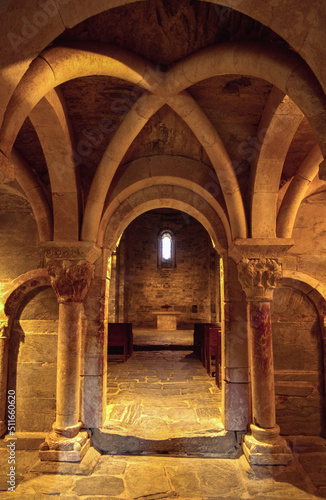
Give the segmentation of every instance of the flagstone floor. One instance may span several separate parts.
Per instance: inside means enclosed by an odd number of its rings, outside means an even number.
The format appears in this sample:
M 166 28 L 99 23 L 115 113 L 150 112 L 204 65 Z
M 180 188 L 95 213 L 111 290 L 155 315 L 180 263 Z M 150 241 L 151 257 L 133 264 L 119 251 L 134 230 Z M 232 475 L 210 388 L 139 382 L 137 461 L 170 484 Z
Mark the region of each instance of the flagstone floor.
M 216 386 L 214 378 L 208 376 L 206 371 L 199 360 L 195 356 L 192 351 L 144 351 L 134 352 L 133 356 L 125 363 L 119 362 L 108 362 L 107 416 L 105 428 L 120 434 L 131 435 L 147 439 L 167 439 L 177 437 L 200 435 L 210 433 L 212 436 L 224 429 L 221 420 L 221 393 Z
M 243 455 L 237 459 L 198 458 L 163 456 L 119 456 L 101 455 L 95 448 L 90 449 L 81 464 L 74 464 L 54 462 L 50 464 L 39 462 L 37 449 L 24 451 L 17 446 L 15 461 L 15 493 L 8 492 L 9 455 L 6 440 L 0 440 L 0 499 L 15 496 L 22 500 L 52 498 L 56 496 L 75 499 L 140 500 L 176 499 L 181 500 L 305 500 L 326 498 L 326 440 L 320 437 L 306 436 L 293 436 L 287 438 L 294 454 L 293 463 L 287 466 L 250 467 Z M 139 350 L 125 363 L 109 362 L 108 409 L 108 425 L 134 431 L 155 434 L 159 428 L 163 433 L 174 434 L 218 429 L 220 418 L 220 394 L 200 363 L 190 351 L 161 350 L 148 352 Z M 146 331 L 147 338 L 153 346 L 150 333 Z M 166 337 L 166 345 L 171 345 L 171 337 Z M 180 340 L 176 337 L 174 341 L 179 345 Z M 161 336 L 158 345 L 163 345 Z
M 16 451 L 16 493 L 8 492 L 7 476 L 8 470 L 8 451 L 0 448 L 0 498 L 18 498 L 22 500 L 34 500 L 57 497 L 77 499 L 157 500 L 161 499 L 196 500 L 309 500 L 326 497 L 326 440 L 310 437 L 296 437 L 292 444 L 295 453 L 293 463 L 287 466 L 257 467 L 250 468 L 244 456 L 234 460 L 221 459 L 129 456 L 101 456 L 92 448 L 84 459 L 89 462 L 87 472 L 68 473 L 64 469 L 66 464 L 57 463 L 57 473 L 36 472 L 34 463 L 39 464 L 37 451 Z

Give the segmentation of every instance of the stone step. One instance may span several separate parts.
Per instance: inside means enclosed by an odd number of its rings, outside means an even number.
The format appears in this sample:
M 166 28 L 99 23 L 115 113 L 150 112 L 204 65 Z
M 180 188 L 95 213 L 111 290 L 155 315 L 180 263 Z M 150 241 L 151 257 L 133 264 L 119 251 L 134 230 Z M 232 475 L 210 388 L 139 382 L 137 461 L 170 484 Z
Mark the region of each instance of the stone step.
M 151 439 L 140 437 L 133 435 L 124 435 L 111 429 L 102 428 L 92 430 L 92 445 L 103 454 L 118 455 L 159 455 L 182 456 L 189 456 L 236 459 L 241 455 L 241 449 L 240 445 L 241 441 L 242 433 L 222 430 L 217 432 L 195 433 L 190 436 L 176 437 L 165 439 Z
M 7 435 L 0 441 L 0 448 L 6 448 L 9 442 L 15 437 L 15 446 L 16 450 L 38 450 L 40 446 L 45 439 L 47 434 L 46 432 L 16 432 L 13 436 Z

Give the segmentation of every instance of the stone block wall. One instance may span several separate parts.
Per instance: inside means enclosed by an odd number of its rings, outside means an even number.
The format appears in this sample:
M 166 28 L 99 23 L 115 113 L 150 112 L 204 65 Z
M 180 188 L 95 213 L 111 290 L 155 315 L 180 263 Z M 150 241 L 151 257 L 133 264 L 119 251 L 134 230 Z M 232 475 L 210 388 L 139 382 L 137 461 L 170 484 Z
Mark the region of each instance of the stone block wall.
M 308 297 L 300 291 L 290 287 L 284 287 L 276 290 L 272 307 L 272 322 L 275 375 L 276 403 L 276 418 L 283 434 L 321 435 L 325 429 L 322 337 L 317 312 L 314 305 Z
M 0 253 L 1 257 L 0 262 L 0 281 L 10 281 L 27 272 L 42 266 L 42 257 L 37 245 L 39 240 L 35 221 L 30 204 L 25 199 L 12 195 L 0 193 Z
M 16 390 L 16 430 L 22 432 L 43 432 L 51 430 L 55 417 L 57 337 L 58 323 L 58 304 L 52 288 L 47 287 L 36 289 L 28 294 L 21 303 L 14 322 L 9 344 L 8 388 Z M 1 233 L 0 244 L 0 282 L 6 283 L 29 271 L 43 266 L 43 258 L 38 246 L 39 240 L 34 216 L 30 204 L 23 198 L 15 195 L 0 193 L 0 229 Z
M 208 233 L 196 220 L 189 216 L 172 210 L 155 210 L 144 214 L 133 221 L 125 232 L 124 238 L 121 243 L 121 248 L 126 250 L 122 253 L 118 247 L 117 262 L 117 271 L 119 278 L 116 287 L 116 299 L 125 306 L 119 307 L 120 313 L 118 320 L 132 322 L 134 326 L 156 328 L 156 316 L 152 315 L 152 310 L 160 310 L 162 305 L 168 303 L 174 310 L 182 312 L 178 320 L 178 328 L 192 328 L 194 322 L 208 322 L 216 320 L 218 304 L 217 290 L 219 286 L 219 268 L 218 257 L 212 246 Z M 164 228 L 170 228 L 175 233 L 176 255 L 176 267 L 171 269 L 159 269 L 157 263 L 157 239 L 159 232 Z M 123 291 L 120 284 L 124 283 Z M 193 307 L 197 305 L 195 313 Z
M 52 288 L 46 288 L 37 290 L 27 296 L 18 313 L 11 334 L 9 352 L 9 365 L 8 388 L 16 390 L 16 430 L 20 432 L 45 432 L 50 430 L 55 419 L 56 397 L 56 384 L 58 313 L 58 305 Z

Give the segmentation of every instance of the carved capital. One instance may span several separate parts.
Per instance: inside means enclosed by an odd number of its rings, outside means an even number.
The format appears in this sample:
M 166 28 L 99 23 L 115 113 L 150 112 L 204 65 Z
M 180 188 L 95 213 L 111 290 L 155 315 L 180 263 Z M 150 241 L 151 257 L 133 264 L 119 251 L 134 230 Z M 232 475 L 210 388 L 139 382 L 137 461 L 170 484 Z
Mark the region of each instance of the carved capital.
M 51 284 L 56 294 L 59 303 L 65 303 L 74 302 L 81 303 L 84 299 L 94 275 L 94 265 L 93 265 L 86 261 L 81 261 L 77 264 L 73 264 L 69 261 L 66 260 L 62 261 L 48 261 L 48 271 L 51 278 Z
M 273 298 L 273 291 L 277 286 L 282 276 L 282 270 L 281 266 L 276 259 L 267 259 L 263 258 L 261 259 L 243 259 L 238 265 L 238 279 L 243 289 L 246 294 L 247 300 L 254 301 L 271 301 Z

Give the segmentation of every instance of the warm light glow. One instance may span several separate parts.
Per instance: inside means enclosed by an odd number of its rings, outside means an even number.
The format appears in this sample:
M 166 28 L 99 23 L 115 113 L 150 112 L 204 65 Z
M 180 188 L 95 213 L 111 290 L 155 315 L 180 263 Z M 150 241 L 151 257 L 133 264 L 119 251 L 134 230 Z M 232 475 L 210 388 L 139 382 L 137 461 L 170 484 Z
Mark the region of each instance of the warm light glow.
M 164 235 L 162 239 L 162 256 L 164 260 L 171 260 L 172 256 L 172 241 L 170 236 L 168 235 Z
M 111 278 L 112 261 L 112 257 L 111 255 L 108 259 L 107 273 L 106 276 L 107 280 L 110 280 Z

